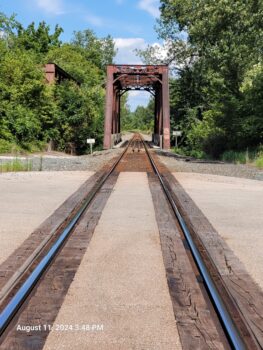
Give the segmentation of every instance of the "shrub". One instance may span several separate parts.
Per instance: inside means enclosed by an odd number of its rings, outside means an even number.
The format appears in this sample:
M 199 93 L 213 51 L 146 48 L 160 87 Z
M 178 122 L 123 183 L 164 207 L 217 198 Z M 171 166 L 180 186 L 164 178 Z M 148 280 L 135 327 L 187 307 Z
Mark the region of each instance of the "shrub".
M 2 139 L 0 139 L 0 154 L 3 153 L 16 153 L 21 151 L 21 147 L 19 147 L 16 143 Z
M 219 159 L 223 152 L 225 151 L 226 147 L 226 139 L 224 135 L 219 135 L 221 134 L 215 135 L 217 134 L 211 134 L 204 142 L 203 149 L 205 153 L 206 153 L 211 157 L 217 159 Z
M 257 157 L 255 161 L 255 164 L 258 168 L 263 169 L 263 152 L 260 152 Z
M 204 159 L 208 158 L 206 153 L 202 151 L 198 150 L 193 150 L 191 151 L 187 154 L 191 157 L 193 157 L 199 159 Z
M 263 156 L 262 156 L 256 160 L 255 163 L 255 164 L 258 168 L 263 169 Z
M 173 148 L 173 152 L 179 155 L 186 156 L 187 154 L 187 153 L 183 148 L 175 147 Z
M 187 111 L 187 118 L 180 123 L 180 127 L 183 131 L 183 134 L 186 135 L 184 142 L 188 151 L 188 154 L 194 157 L 199 158 L 203 158 L 207 156 L 213 158 L 218 158 L 225 151 L 226 147 L 226 138 L 223 132 L 220 128 L 216 126 L 216 120 L 220 117 L 220 113 L 214 110 L 210 110 L 203 113 L 203 118 L 201 120 L 197 118 L 198 112 L 196 108 L 192 108 Z

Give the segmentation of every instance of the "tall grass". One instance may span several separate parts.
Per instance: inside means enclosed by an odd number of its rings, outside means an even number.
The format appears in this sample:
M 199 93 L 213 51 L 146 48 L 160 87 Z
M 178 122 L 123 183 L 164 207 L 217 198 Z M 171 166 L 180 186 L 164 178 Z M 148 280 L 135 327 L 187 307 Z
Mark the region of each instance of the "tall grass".
M 19 145 L 14 142 L 5 140 L 4 139 L 0 139 L 0 154 L 13 154 L 15 155 L 20 154 L 22 155 L 30 153 L 39 152 L 44 151 L 46 148 L 46 142 L 42 141 L 36 141 L 33 143 L 27 143 L 19 144 Z
M 27 159 L 26 162 L 22 162 L 18 159 L 16 158 L 11 161 L 6 162 L 1 162 L 0 165 L 0 172 L 17 172 L 32 171 L 32 161 Z
M 231 151 L 231 150 L 223 153 L 222 158 L 223 161 L 227 162 L 231 162 L 237 164 L 248 164 L 253 156 L 248 153 L 250 152 L 247 151 L 243 152 Z
M 0 140 L 0 154 L 12 153 L 10 154 L 18 153 L 22 152 L 22 151 L 21 147 L 16 144 L 16 143 L 1 139 Z
M 247 150 L 242 152 L 241 150 L 240 152 L 234 151 L 227 151 L 223 153 L 222 158 L 223 161 L 238 164 L 249 164 L 254 165 L 259 168 L 263 170 L 263 152 L 260 147 L 258 150 L 250 151 Z
M 263 153 L 262 153 L 260 154 L 259 154 L 255 161 L 255 164 L 258 168 L 263 169 Z

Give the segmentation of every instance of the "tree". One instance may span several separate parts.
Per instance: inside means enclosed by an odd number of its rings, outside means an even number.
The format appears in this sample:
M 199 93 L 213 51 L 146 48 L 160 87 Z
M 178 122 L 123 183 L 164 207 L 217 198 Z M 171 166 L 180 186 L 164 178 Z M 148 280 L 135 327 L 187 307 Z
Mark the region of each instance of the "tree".
M 8 130 L 5 131 L 5 138 L 16 140 L 21 143 L 25 143 L 30 142 L 35 139 L 40 139 L 41 127 L 38 115 L 42 105 L 45 101 L 43 99 L 43 92 L 45 88 L 42 69 L 37 64 L 36 58 L 34 54 L 29 54 L 19 49 L 7 50 L 0 60 L 0 114 L 2 122 Z
M 62 30 L 59 26 L 55 27 L 54 33 L 50 33 L 50 27 L 43 21 L 37 27 L 33 22 L 26 28 L 16 21 L 14 16 L 9 18 L 0 14 L 0 29 L 3 33 L 0 38 L 0 151 L 2 143 L 6 152 L 9 143 L 11 149 L 14 145 L 27 150 L 40 146 L 52 140 L 59 150 L 65 150 L 68 143 L 73 143 L 80 154 L 86 151 L 86 137 L 93 137 L 97 140 L 96 144 L 102 145 L 104 113 L 104 97 L 105 65 L 112 62 L 115 53 L 113 41 L 110 37 L 99 39 L 91 30 L 76 33 L 73 42 L 61 44 L 60 37 Z M 74 77 L 78 82 L 67 80 L 59 84 L 46 85 L 43 64 L 53 61 Z
M 252 81 L 250 89 L 243 89 L 247 76 L 255 66 L 262 63 L 263 41 L 263 29 L 262 25 L 263 3 L 256 0 L 242 0 L 238 1 L 224 0 L 215 1 L 211 0 L 161 0 L 161 17 L 159 21 L 158 32 L 165 44 L 163 48 L 149 48 L 144 52 L 140 52 L 141 56 L 146 60 L 153 62 L 157 59 L 158 52 L 166 53 L 162 58 L 163 63 L 171 63 L 171 67 L 174 73 L 171 83 L 171 101 L 172 115 L 176 115 L 177 123 L 191 125 L 185 130 L 184 141 L 189 149 L 198 147 L 211 153 L 219 154 L 219 144 L 221 141 L 221 153 L 226 148 L 236 148 L 253 147 L 262 141 L 262 105 L 260 101 L 261 96 L 259 92 L 260 80 L 260 74 L 251 77 Z M 194 140 L 195 134 L 197 138 L 203 137 L 202 142 Z M 259 106 L 260 112 L 258 108 L 255 116 L 255 105 Z M 212 150 L 214 143 L 217 148 L 216 152 Z M 251 91 L 257 91 L 251 99 Z M 209 115 L 209 123 L 205 120 L 207 115 Z M 242 137 L 249 134 L 251 137 Z M 196 133 L 196 127 L 200 132 Z M 189 116 L 194 116 L 194 120 Z
M 121 121 L 122 125 L 122 129 L 127 130 L 134 130 L 149 131 L 153 131 L 154 121 L 154 101 L 155 100 L 151 99 L 146 107 L 142 106 L 137 106 L 136 110 L 133 112 L 130 111 L 130 107 L 127 104 L 127 96 L 125 100 L 124 99 L 124 104 L 121 109 L 122 111 L 122 119 Z
M 25 30 L 20 23 L 17 27 L 17 35 L 16 44 L 17 46 L 26 50 L 32 50 L 36 53 L 43 55 L 47 54 L 50 48 L 55 47 L 59 47 L 61 44 L 59 37 L 63 31 L 63 29 L 57 25 L 56 25 L 54 33 L 50 35 L 50 28 L 44 21 L 39 24 L 37 28 L 35 28 L 35 24 L 33 21 Z
M 104 69 L 107 64 L 113 64 L 113 59 L 116 53 L 114 46 L 114 42 L 110 35 L 104 38 L 100 39 L 97 38 L 92 30 L 85 30 L 83 31 L 78 31 L 74 32 L 74 36 L 71 43 L 76 48 L 82 51 L 85 55 L 87 61 L 91 62 L 95 65 L 101 69 Z

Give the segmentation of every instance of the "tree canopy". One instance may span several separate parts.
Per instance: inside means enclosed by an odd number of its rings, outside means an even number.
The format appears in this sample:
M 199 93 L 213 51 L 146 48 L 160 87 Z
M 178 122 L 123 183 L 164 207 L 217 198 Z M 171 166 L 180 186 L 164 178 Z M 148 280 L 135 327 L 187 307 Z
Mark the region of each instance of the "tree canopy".
M 127 95 L 125 94 L 122 98 L 122 103 L 121 107 L 122 113 L 121 124 L 122 130 L 134 131 L 137 130 L 148 132 L 152 132 L 154 127 L 154 100 L 152 97 L 149 101 L 148 105 L 145 107 L 140 105 L 136 107 L 135 111 L 131 112 L 131 110 L 127 100 Z
M 208 153 L 212 156 L 218 157 L 225 149 L 244 149 L 248 147 L 257 147 L 263 140 L 263 110 L 262 106 L 263 76 L 263 65 L 262 61 L 263 45 L 263 2 L 255 0 L 241 0 L 237 1 L 227 0 L 161 0 L 161 15 L 158 26 L 158 34 L 164 41 L 164 47 L 150 47 L 145 51 L 138 52 L 146 63 L 169 63 L 174 73 L 171 79 L 171 114 L 175 119 L 174 123 L 185 132 L 181 144 L 189 150 L 197 150 Z M 160 57 L 160 51 L 166 53 Z
M 13 16 L 9 18 L 0 13 L 0 151 L 9 152 L 12 148 L 29 150 L 38 149 L 51 140 L 58 150 L 65 150 L 68 144 L 74 144 L 78 153 L 84 152 L 86 148 L 85 140 L 89 137 L 96 138 L 97 144 L 101 145 L 103 134 L 104 108 L 104 94 L 105 66 L 112 63 L 115 53 L 114 43 L 111 37 L 99 38 L 90 30 L 74 33 L 71 42 L 63 44 L 59 37 L 64 30 L 57 25 L 52 33 L 49 26 L 44 22 L 38 24 L 32 23 L 25 29 Z M 60 84 L 46 84 L 43 65 L 50 62 L 55 63 L 75 78 L 80 84 L 70 80 L 65 80 Z
M 171 126 L 184 130 L 181 145 L 186 151 L 218 157 L 227 149 L 239 150 L 258 147 L 263 141 L 263 64 L 262 60 L 263 46 L 263 2 L 256 0 L 160 0 L 161 15 L 157 27 L 158 35 L 164 42 L 163 47 L 156 45 L 138 53 L 147 64 L 168 63 L 172 72 L 170 83 Z M 7 17 L 0 12 L 0 152 L 13 147 L 27 149 L 39 147 L 52 140 L 58 149 L 65 150 L 68 144 L 74 143 L 79 153 L 84 152 L 86 147 L 85 142 L 86 137 L 95 137 L 101 145 L 103 133 L 105 66 L 113 62 L 116 51 L 112 37 L 99 38 L 90 29 L 74 32 L 71 42 L 62 43 L 60 36 L 63 30 L 59 25 L 52 30 L 44 21 L 38 24 L 32 23 L 25 28 L 17 21 L 15 16 Z M 123 111 L 122 128 L 148 130 L 153 128 L 153 101 L 146 107 L 139 106 L 132 114 L 127 105 L 127 97 L 122 100 Z M 64 81 L 60 84 L 46 85 L 44 74 L 43 65 L 53 61 L 75 78 L 80 84 L 73 81 Z

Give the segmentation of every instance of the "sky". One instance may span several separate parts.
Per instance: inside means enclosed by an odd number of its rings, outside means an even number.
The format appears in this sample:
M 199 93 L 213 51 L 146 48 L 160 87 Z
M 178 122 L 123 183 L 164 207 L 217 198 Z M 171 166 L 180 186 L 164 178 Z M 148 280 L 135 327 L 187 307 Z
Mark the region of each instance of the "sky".
M 70 41 L 73 31 L 88 29 L 92 29 L 98 37 L 103 37 L 109 34 L 114 38 L 115 44 L 118 51 L 117 55 L 115 59 L 115 63 L 119 63 L 138 64 L 142 63 L 140 59 L 134 52 L 135 49 L 142 49 L 146 48 L 148 44 L 153 44 L 158 42 L 156 33 L 154 29 L 159 13 L 159 0 L 11 0 L 0 0 L 0 11 L 9 16 L 14 13 L 17 14 L 17 20 L 26 26 L 33 21 L 37 23 L 43 20 L 50 25 L 52 30 L 57 23 L 65 30 L 61 37 L 62 41 Z M 147 105 L 149 97 L 149 93 L 135 91 L 130 93 L 128 102 L 133 111 L 137 105 Z

